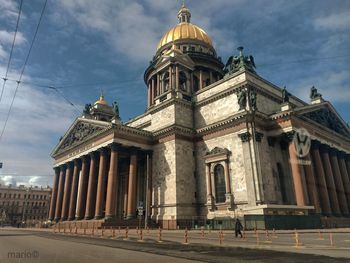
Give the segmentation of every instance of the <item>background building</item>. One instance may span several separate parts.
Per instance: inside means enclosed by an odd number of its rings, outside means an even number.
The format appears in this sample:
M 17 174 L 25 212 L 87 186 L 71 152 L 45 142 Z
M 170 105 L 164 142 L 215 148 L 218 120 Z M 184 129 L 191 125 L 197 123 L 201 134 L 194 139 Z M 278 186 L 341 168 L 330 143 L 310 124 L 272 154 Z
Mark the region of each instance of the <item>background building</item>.
M 0 185 L 0 220 L 2 225 L 21 226 L 23 225 L 28 226 L 34 226 L 42 224 L 47 220 L 48 216 L 49 204 L 51 193 L 51 187 L 44 188 L 40 187 L 27 187 L 23 186 L 15 187 L 10 185 L 8 186 Z
M 161 40 L 144 76 L 148 91 L 148 107 L 146 112 L 124 124 L 120 122 L 118 104 L 108 105 L 103 96 L 92 105 L 86 105 L 83 116 L 76 119 L 53 151 L 55 175 L 49 218 L 56 221 L 81 220 L 95 221 L 101 224 L 134 224 L 138 208 L 145 211 L 146 218 L 166 228 L 172 228 L 209 224 L 215 227 L 232 227 L 233 218 L 242 217 L 247 228 L 302 228 L 319 227 L 330 223 L 340 226 L 349 225 L 350 186 L 349 182 L 350 164 L 350 129 L 330 103 L 324 100 L 313 86 L 310 91 L 310 103 L 303 101 L 264 79 L 256 73 L 254 57 L 244 55 L 242 47 L 224 64 L 217 55 L 210 38 L 203 29 L 191 23 L 191 13 L 184 4 L 178 13 L 179 23 L 168 31 Z

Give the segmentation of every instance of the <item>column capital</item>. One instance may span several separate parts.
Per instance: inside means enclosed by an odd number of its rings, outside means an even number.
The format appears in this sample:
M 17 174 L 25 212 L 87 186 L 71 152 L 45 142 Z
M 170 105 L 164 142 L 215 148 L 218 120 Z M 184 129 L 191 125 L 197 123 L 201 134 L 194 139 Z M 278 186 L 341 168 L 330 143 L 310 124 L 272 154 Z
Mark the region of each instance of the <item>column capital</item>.
M 89 154 L 91 161 L 92 159 L 96 160 L 97 156 L 97 152 L 93 151 L 94 152 L 90 152 Z
M 327 152 L 328 153 L 330 151 L 331 147 L 327 145 L 323 144 L 321 144 L 320 147 L 321 148 L 319 148 L 321 153 L 326 153 Z
M 345 156 L 345 160 L 350 161 L 350 154 L 346 154 Z
M 89 160 L 89 155 L 84 155 L 80 157 L 80 158 L 83 164 L 84 162 L 86 164 Z
M 69 168 L 73 168 L 74 164 L 74 161 L 70 161 L 66 163 L 67 170 Z
M 288 132 L 282 133 L 282 137 L 285 141 L 290 142 L 293 140 L 295 133 L 295 131 L 293 130 Z
M 248 142 L 250 140 L 251 136 L 252 135 L 248 132 L 243 132 L 245 133 L 238 134 L 238 135 L 240 138 L 242 142 Z
M 82 162 L 80 158 L 75 159 L 73 161 L 75 166 L 81 167 L 80 166 Z
M 59 167 L 61 171 L 66 169 L 67 167 L 67 163 L 60 165 Z
M 114 151 L 118 151 L 122 146 L 121 144 L 117 143 L 112 143 L 108 145 L 109 148 Z
M 137 154 L 140 149 L 139 147 L 129 147 L 128 150 L 130 151 L 131 155 Z
M 106 155 L 108 150 L 108 148 L 104 147 L 100 148 L 96 151 L 99 152 L 100 155 Z
M 338 157 L 344 159 L 346 155 L 347 154 L 343 151 L 338 151 Z
M 338 152 L 339 151 L 335 148 L 330 148 L 329 152 L 331 156 L 337 156 Z
M 53 170 L 56 172 L 54 173 L 59 173 L 60 171 L 60 167 L 58 166 L 54 167 L 53 166 Z
M 264 137 L 264 134 L 259 132 L 255 132 L 255 139 L 257 142 L 261 142 L 263 137 Z
M 267 138 L 268 144 L 271 148 L 272 147 L 275 145 L 276 141 L 277 138 L 275 137 L 269 136 Z
M 321 147 L 322 143 L 320 141 L 316 140 L 312 140 L 311 144 L 311 148 L 314 149 L 319 149 Z

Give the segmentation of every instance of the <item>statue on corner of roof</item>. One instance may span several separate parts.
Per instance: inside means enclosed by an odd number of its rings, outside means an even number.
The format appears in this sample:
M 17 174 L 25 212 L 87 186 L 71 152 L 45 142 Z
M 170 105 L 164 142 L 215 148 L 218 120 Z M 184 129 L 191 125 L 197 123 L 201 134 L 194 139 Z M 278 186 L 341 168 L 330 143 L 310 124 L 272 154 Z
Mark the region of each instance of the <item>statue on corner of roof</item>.
M 114 101 L 112 105 L 113 106 L 113 110 L 115 117 L 119 118 L 119 106 L 117 101 Z
M 87 115 L 90 114 L 91 104 L 85 104 L 85 106 L 83 112 L 86 116 Z
M 319 98 L 322 98 L 322 94 L 318 92 L 318 91 L 313 85 L 310 90 L 310 98 L 311 100 Z
M 282 90 L 282 102 L 285 103 L 289 102 L 289 98 L 290 94 L 287 90 L 285 85 Z

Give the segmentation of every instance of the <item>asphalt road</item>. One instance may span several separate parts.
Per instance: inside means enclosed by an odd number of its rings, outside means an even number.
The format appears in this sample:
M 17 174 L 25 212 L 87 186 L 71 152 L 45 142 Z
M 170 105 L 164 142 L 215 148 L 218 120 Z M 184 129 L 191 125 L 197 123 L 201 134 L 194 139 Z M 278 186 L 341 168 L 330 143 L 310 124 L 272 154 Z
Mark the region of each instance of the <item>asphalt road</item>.
M 138 242 L 136 237 L 130 236 L 129 240 L 124 240 L 121 238 L 114 240 L 107 238 L 85 237 L 70 235 L 54 234 L 51 232 L 41 232 L 5 229 L 0 229 L 0 263 L 15 262 L 32 262 L 55 263 L 62 262 L 66 263 L 75 262 L 147 262 L 185 262 L 280 262 L 350 262 L 350 258 L 334 258 L 318 255 L 302 254 L 270 250 L 266 250 L 262 248 L 253 249 L 236 246 L 221 246 L 204 243 L 192 243 L 185 245 L 180 242 L 168 240 L 161 243 L 156 242 L 150 239 L 145 242 Z

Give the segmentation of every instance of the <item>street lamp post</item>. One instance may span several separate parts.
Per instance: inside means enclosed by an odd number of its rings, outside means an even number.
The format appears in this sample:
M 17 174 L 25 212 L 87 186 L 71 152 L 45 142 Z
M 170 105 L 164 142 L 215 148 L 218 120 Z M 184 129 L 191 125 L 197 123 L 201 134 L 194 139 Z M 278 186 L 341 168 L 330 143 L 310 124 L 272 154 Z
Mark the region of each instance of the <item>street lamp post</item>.
M 24 212 L 27 206 L 28 195 L 29 193 L 30 188 L 27 188 L 26 191 L 26 193 L 23 206 L 22 213 L 22 228 L 24 224 Z

